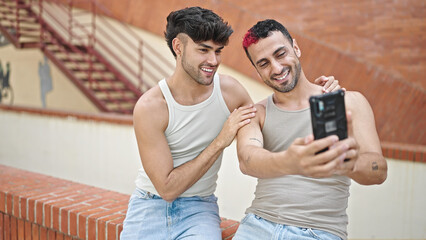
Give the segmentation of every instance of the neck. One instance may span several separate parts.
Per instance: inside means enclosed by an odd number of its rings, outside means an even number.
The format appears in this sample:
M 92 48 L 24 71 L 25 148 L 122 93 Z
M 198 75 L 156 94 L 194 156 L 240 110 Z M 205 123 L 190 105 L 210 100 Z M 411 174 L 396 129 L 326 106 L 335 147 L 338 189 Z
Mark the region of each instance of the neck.
M 285 110 L 293 111 L 298 110 L 305 109 L 309 107 L 309 97 L 313 95 L 317 95 L 322 93 L 322 87 L 314 84 L 309 81 L 306 77 L 302 71 L 300 75 L 300 79 L 294 89 L 288 92 L 279 92 L 275 90 L 274 93 L 273 98 L 275 105 Z
M 181 71 L 176 70 L 170 77 L 166 78 L 167 84 L 176 102 L 183 105 L 193 105 L 201 102 L 207 99 L 211 94 L 213 90 L 214 84 L 208 85 L 203 85 L 198 83 L 189 75 L 181 69 Z

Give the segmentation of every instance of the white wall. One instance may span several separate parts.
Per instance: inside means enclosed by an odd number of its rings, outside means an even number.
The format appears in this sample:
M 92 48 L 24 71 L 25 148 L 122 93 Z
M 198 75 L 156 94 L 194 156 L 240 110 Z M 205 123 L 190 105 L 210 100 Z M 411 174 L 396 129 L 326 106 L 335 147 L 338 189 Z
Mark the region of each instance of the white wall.
M 129 194 L 133 191 L 136 172 L 140 165 L 138 153 L 132 126 L 85 120 L 80 120 L 72 117 L 64 118 L 0 110 L 0 164 L 6 165 L 28 170 Z M 355 183 L 351 187 L 348 212 L 349 216 L 349 239 L 426 239 L 426 222 L 424 204 L 426 200 L 426 164 L 395 160 L 388 160 L 389 166 L 388 180 L 383 185 L 375 186 L 361 186 Z M 239 170 L 234 143 L 225 152 L 222 166 L 219 175 L 217 193 L 221 216 L 239 221 L 244 215 L 244 211 L 251 203 L 256 182 L 254 178 L 243 175 Z
M 4 111 L 0 109 L 0 164 L 11 166 L 129 194 L 133 191 L 137 169 L 141 166 L 132 126 L 81 120 L 70 117 L 62 118 Z M 379 186 L 363 186 L 353 183 L 351 187 L 348 212 L 349 216 L 349 239 L 426 239 L 426 212 L 424 205 L 426 201 L 426 164 L 394 160 L 388 160 L 389 171 L 387 181 Z M 235 142 L 225 151 L 216 193 L 219 198 L 220 213 L 222 217 L 239 220 L 244 216 L 245 209 L 251 204 L 257 179 L 241 174 L 236 157 Z M 43 58 L 39 50 L 17 50 L 10 46 L 0 48 L 0 60 L 12 62 L 11 85 L 15 87 L 16 103 L 20 105 L 40 107 L 39 82 L 37 64 Z M 47 104 L 49 108 L 76 110 L 86 112 L 98 112 L 91 103 L 51 64 L 55 90 L 47 96 Z M 219 72 L 236 77 L 247 89 L 254 102 L 259 101 L 271 93 L 268 88 L 222 65 Z M 141 36 L 166 55 L 171 57 L 163 38 L 136 29 Z

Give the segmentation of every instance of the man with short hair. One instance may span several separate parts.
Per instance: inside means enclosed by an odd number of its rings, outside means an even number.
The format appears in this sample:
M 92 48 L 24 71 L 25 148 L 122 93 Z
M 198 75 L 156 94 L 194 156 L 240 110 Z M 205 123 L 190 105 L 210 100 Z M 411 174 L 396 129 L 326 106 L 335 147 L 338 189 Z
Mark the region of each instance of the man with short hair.
M 173 74 L 142 95 L 134 109 L 134 127 L 142 165 L 136 180 L 136 189 L 130 199 L 128 209 L 120 239 L 221 239 L 220 220 L 215 194 L 217 174 L 221 164 L 223 150 L 231 144 L 239 128 L 249 123 L 256 111 L 247 92 L 238 81 L 229 76 L 216 73 L 221 61 L 221 53 L 233 31 L 226 22 L 212 11 L 197 7 L 191 7 L 172 12 L 167 18 L 165 37 L 168 45 L 176 59 L 176 67 Z M 330 89 L 335 88 L 337 80 L 328 84 Z
M 313 141 L 309 102 L 309 96 L 322 94 L 321 87 L 309 82 L 300 65 L 301 49 L 283 25 L 274 20 L 265 20 L 259 22 L 248 31 L 243 40 L 243 46 L 245 51 L 264 83 L 273 89 L 273 95 L 255 105 L 257 112 L 251 122 L 240 129 L 237 138 L 237 149 L 241 172 L 258 178 L 254 199 L 236 233 L 234 240 L 281 239 L 346 239 L 348 218 L 346 213 L 351 179 L 361 184 L 369 185 L 383 183 L 387 175 L 387 165 L 382 153 L 371 107 L 363 95 L 357 92 L 347 91 L 345 95 L 349 137 L 340 141 L 336 135 Z M 325 152 L 317 153 L 325 148 L 329 148 Z

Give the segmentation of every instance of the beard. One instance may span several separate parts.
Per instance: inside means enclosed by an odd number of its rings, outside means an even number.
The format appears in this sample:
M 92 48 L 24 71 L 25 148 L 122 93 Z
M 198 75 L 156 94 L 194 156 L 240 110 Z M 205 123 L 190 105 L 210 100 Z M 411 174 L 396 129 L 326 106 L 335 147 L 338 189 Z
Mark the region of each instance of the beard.
M 273 82 L 274 80 L 271 79 L 267 81 L 264 81 L 266 85 L 267 85 L 277 91 L 280 92 L 284 93 L 289 92 L 295 88 L 297 84 L 300 77 L 301 71 L 301 66 L 300 62 L 297 62 L 295 66 L 295 68 L 290 69 L 290 70 L 294 69 L 295 75 L 294 73 L 292 81 L 284 85 L 274 85 Z M 281 74 L 286 70 L 284 67 Z
M 207 86 L 212 84 L 213 81 L 213 77 L 209 78 L 206 78 L 201 72 L 200 68 L 190 64 L 186 59 L 187 59 L 185 54 L 183 54 L 181 62 L 183 69 L 193 80 L 199 84 Z M 214 76 L 214 75 L 215 74 L 211 75 Z

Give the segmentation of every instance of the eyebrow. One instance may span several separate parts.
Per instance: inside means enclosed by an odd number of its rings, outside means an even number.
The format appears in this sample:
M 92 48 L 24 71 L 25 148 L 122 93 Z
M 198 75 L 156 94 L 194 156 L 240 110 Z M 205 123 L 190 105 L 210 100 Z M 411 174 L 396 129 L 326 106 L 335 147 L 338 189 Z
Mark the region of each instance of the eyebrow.
M 275 55 L 279 52 L 284 49 L 287 49 L 285 48 L 287 47 L 284 46 L 280 47 L 273 52 L 273 55 Z M 256 62 L 256 66 L 257 65 L 261 62 L 266 60 L 266 58 L 263 58 L 259 60 Z
M 198 45 L 205 48 L 212 49 L 213 49 L 213 47 L 209 45 L 203 43 L 199 43 Z M 223 46 L 222 46 L 217 49 L 217 50 L 221 50 L 225 47 Z

